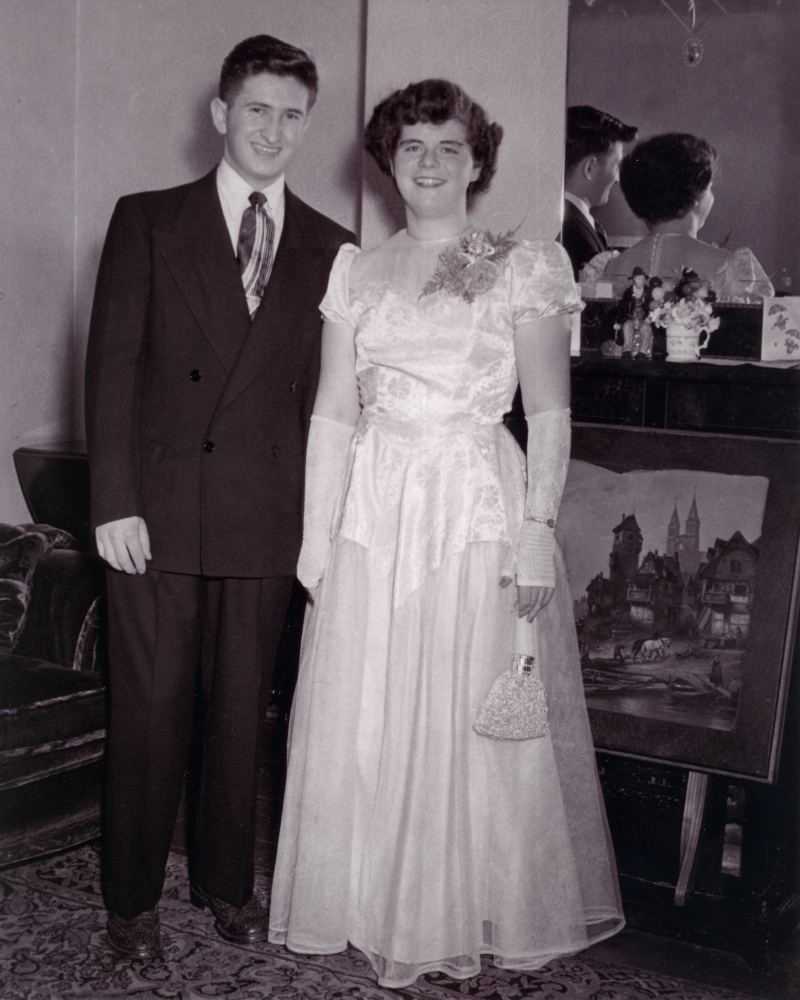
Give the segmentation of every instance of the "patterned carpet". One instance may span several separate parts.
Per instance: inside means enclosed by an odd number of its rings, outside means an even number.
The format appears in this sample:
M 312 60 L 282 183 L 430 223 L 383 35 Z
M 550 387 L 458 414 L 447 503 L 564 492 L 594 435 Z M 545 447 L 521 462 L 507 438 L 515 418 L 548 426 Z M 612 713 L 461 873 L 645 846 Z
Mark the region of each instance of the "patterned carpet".
M 436 974 L 420 978 L 414 986 L 395 991 L 377 987 L 373 972 L 363 956 L 355 950 L 329 957 L 297 956 L 270 945 L 246 948 L 228 945 L 215 934 L 208 912 L 195 910 L 189 903 L 185 858 L 172 854 L 160 910 L 167 943 L 165 960 L 130 963 L 114 958 L 105 941 L 105 916 L 99 886 L 99 858 L 92 845 L 0 873 L 0 997 L 4 1000 L 52 1000 L 133 997 L 143 1000 L 265 1000 L 337 1000 L 347 996 L 363 1000 L 390 1000 L 397 997 L 454 1000 L 460 997 L 501 1000 L 529 997 L 547 1000 L 749 1000 L 749 995 L 699 986 L 686 981 L 593 960 L 591 952 L 555 962 L 534 973 L 513 973 L 495 969 L 486 961 L 481 975 L 465 983 Z M 261 899 L 268 899 L 268 883 L 263 876 L 256 889 Z

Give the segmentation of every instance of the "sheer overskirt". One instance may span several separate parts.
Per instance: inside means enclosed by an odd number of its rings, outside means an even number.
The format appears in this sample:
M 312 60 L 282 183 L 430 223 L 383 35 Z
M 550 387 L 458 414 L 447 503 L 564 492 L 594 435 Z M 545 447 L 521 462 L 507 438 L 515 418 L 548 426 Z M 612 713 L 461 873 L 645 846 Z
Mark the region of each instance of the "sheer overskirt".
M 545 242 L 519 244 L 496 271 L 494 283 L 470 303 L 451 293 L 420 294 L 443 249 L 440 241 L 421 245 L 402 232 L 371 252 L 345 245 L 336 260 L 322 310 L 327 319 L 353 326 L 361 412 L 342 485 L 323 577 L 306 621 L 291 726 L 287 781 L 270 916 L 270 940 L 305 953 L 336 953 L 351 943 L 368 955 L 382 986 L 399 987 L 434 969 L 462 979 L 478 973 L 482 952 L 508 968 L 533 969 L 620 930 L 623 919 L 583 693 L 571 598 L 559 554 L 555 597 L 537 619 L 535 636 L 549 709 L 550 736 L 516 743 L 479 736 L 471 726 L 496 677 L 509 668 L 515 627 L 516 587 L 500 588 L 501 575 L 513 575 L 514 544 L 525 504 L 525 457 L 501 422 L 516 389 L 514 329 L 535 319 L 581 308 L 564 248 Z
M 515 588 L 498 586 L 509 545 L 482 541 L 449 556 L 399 608 L 393 605 L 392 579 L 372 567 L 369 548 L 340 537 L 332 546 L 315 605 L 308 612 L 291 725 L 289 767 L 270 918 L 270 940 L 302 953 L 335 953 L 352 943 L 366 953 L 384 987 L 408 985 L 424 972 L 438 970 L 460 979 L 478 973 L 481 953 L 491 953 L 498 966 L 530 970 L 618 931 L 624 923 L 582 689 L 570 597 L 559 555 L 557 594 L 536 621 L 542 678 L 547 691 L 551 736 L 529 741 L 494 741 L 475 733 L 471 725 L 495 677 L 509 666 L 513 640 Z

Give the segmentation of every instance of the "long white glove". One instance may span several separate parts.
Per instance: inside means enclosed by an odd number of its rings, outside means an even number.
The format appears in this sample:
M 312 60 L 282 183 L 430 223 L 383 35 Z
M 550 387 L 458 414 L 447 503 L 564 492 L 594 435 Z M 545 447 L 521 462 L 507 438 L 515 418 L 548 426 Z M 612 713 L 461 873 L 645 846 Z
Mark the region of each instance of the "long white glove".
M 297 568 L 297 577 L 307 589 L 315 588 L 320 581 L 331 540 L 332 521 L 338 502 L 350 444 L 355 428 L 324 417 L 312 415 L 310 426 L 306 456 L 303 537 Z
M 516 581 L 519 586 L 555 587 L 554 553 L 555 549 L 554 529 L 568 468 L 571 438 L 570 409 L 550 410 L 528 416 L 527 471 L 527 491 L 524 517 L 517 540 L 516 567 Z

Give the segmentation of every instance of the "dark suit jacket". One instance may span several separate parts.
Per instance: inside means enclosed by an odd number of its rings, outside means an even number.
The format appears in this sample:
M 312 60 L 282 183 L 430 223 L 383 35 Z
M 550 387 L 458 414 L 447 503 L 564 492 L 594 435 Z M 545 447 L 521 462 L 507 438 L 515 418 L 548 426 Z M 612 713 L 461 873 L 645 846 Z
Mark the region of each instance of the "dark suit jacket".
M 211 576 L 259 577 L 294 574 L 301 540 L 305 441 L 318 380 L 321 321 L 319 307 L 338 246 L 355 237 L 286 190 L 285 222 L 268 286 L 252 323 L 216 187 L 216 169 L 202 179 L 180 187 L 122 197 L 113 213 L 99 268 L 87 355 L 86 406 L 94 526 L 131 515 L 143 516 L 150 534 L 153 569 Z
M 574 276 L 577 280 L 580 268 L 597 254 L 608 249 L 605 239 L 591 226 L 577 207 L 565 199 L 564 204 L 564 216 L 561 233 L 558 238 L 567 252 L 573 266 Z

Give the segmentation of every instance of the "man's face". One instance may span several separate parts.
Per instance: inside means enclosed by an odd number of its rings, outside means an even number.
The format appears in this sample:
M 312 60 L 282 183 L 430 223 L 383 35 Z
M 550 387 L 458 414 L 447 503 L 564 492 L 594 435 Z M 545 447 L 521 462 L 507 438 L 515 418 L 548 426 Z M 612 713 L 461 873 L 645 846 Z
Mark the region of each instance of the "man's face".
M 623 155 L 623 147 L 621 142 L 616 142 L 608 152 L 597 157 L 592 177 L 592 191 L 591 208 L 607 204 L 611 189 L 619 181 L 619 168 Z
M 240 88 L 227 103 L 216 97 L 212 102 L 211 111 L 215 127 L 225 138 L 225 158 L 231 167 L 255 189 L 263 189 L 283 174 L 302 142 L 309 120 L 308 100 L 309 93 L 306 87 L 293 76 L 280 77 L 270 73 L 261 73 L 246 78 Z

